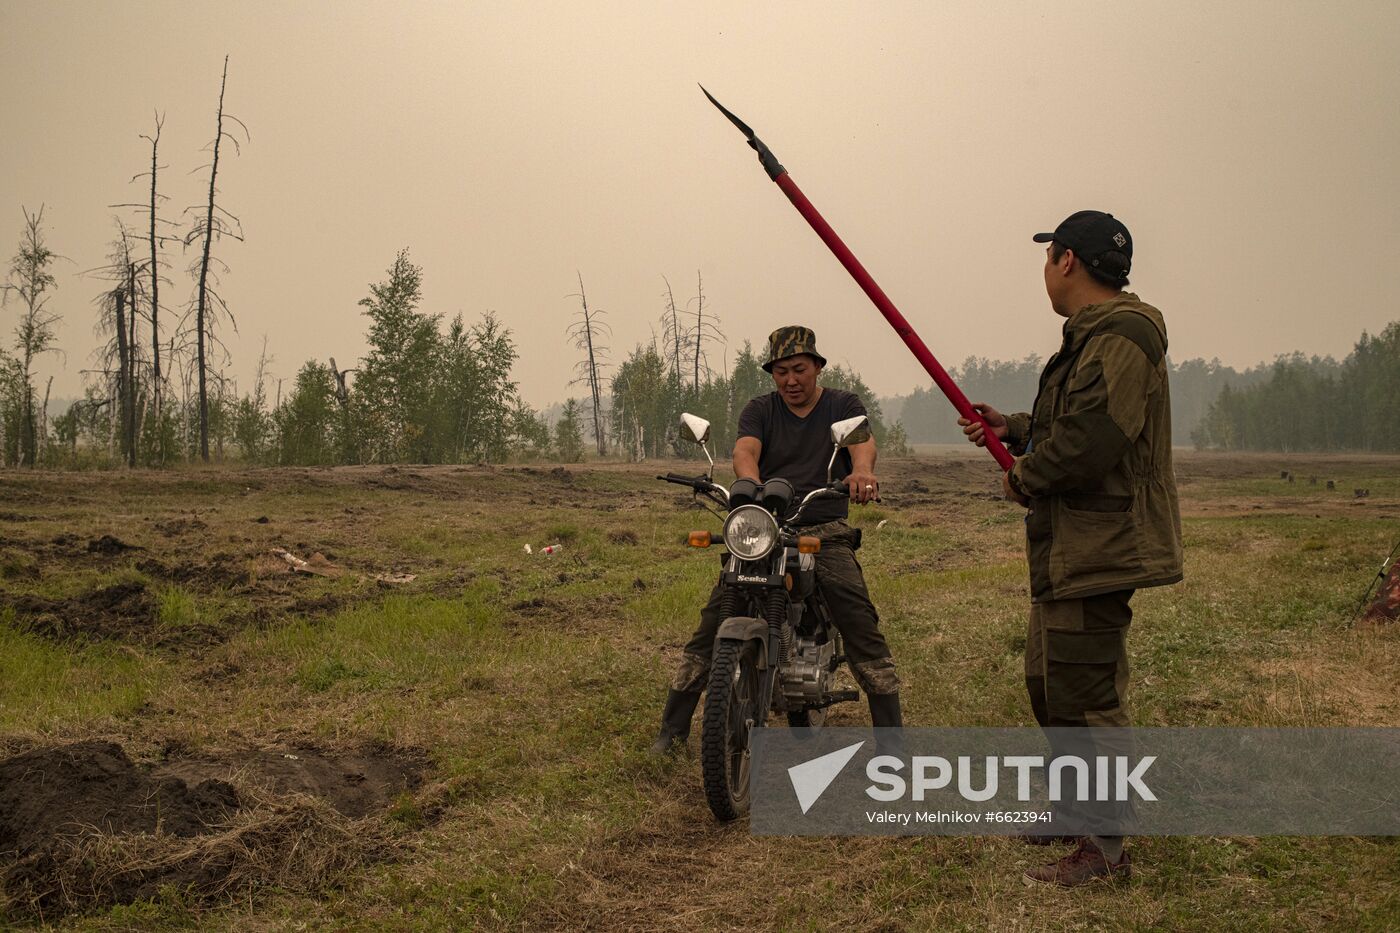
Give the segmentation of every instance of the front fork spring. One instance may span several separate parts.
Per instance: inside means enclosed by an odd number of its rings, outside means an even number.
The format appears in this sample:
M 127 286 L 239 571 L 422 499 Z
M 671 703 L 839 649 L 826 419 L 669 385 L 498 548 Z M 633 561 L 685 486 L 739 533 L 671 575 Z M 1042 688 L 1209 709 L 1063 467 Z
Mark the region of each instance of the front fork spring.
M 771 631 L 776 630 L 779 634 L 779 665 L 786 664 L 791 657 L 792 645 L 792 631 L 788 621 L 788 596 L 784 590 L 775 589 L 767 595 L 765 607 L 765 618 Z
M 720 616 L 721 621 L 734 617 L 738 614 L 739 602 L 740 595 L 737 588 L 733 586 L 727 586 L 723 592 L 721 597 Z

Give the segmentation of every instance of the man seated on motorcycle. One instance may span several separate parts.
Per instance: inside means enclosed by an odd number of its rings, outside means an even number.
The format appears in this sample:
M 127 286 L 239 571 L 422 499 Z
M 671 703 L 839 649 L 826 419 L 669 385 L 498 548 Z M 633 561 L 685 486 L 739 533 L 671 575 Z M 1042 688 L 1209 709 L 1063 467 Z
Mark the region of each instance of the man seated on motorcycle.
M 827 362 L 816 350 L 814 331 L 806 327 L 787 325 L 769 336 L 769 359 L 762 367 L 773 376 L 776 391 L 750 400 L 740 416 L 732 463 L 737 478 L 759 482 L 779 476 L 793 484 L 798 498 L 827 484 L 827 466 L 831 453 L 830 428 L 833 423 L 868 413 L 855 393 L 817 385 L 817 377 Z M 803 534 L 818 536 L 823 543 L 816 557 L 816 579 L 843 639 L 849 667 L 867 697 L 874 727 L 900 727 L 899 679 L 854 551 L 859 545 L 859 531 L 848 526 L 846 498 L 814 500 L 802 515 Z M 695 710 L 708 678 L 715 636 L 720 625 L 722 586 L 717 583 L 700 615 L 700 625 L 685 648 L 664 708 L 661 729 L 651 749 L 660 754 L 686 742 Z M 862 504 L 878 497 L 879 486 L 874 471 L 876 452 L 874 439 L 842 449 L 836 461 L 834 476 L 846 482 L 852 500 Z

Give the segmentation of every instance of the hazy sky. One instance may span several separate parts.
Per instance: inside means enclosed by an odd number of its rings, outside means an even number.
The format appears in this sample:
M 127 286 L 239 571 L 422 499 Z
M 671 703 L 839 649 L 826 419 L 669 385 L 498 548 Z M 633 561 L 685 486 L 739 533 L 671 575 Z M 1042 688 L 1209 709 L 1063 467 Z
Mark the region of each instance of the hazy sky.
M 1241 367 L 1293 350 L 1345 356 L 1360 332 L 1400 318 L 1400 3 L 1376 2 L 711 3 L 374 3 L 0 2 L 0 83 L 5 129 L 0 154 L 0 250 L 11 256 L 22 228 L 21 206 L 45 204 L 51 245 L 68 258 L 51 308 L 64 316 L 59 356 L 40 362 L 57 395 L 76 394 L 93 346 L 95 280 L 80 273 L 104 262 L 116 203 L 140 200 L 154 111 L 166 114 L 161 149 L 168 218 L 201 201 L 223 55 L 230 55 L 226 110 L 248 124 L 252 140 L 221 164 L 222 203 L 242 219 L 247 241 L 223 243 L 224 293 L 239 321 L 232 371 L 243 386 L 266 333 L 278 375 L 289 379 L 307 357 L 353 361 L 365 350 L 359 301 L 404 246 L 424 269 L 424 310 L 475 317 L 493 309 L 517 337 L 521 391 L 537 407 L 565 397 L 576 353 L 565 340 L 580 271 L 591 303 L 607 311 L 614 361 L 658 327 L 665 275 L 681 301 L 694 297 L 697 269 L 732 348 L 791 321 L 811 324 L 827 357 L 853 366 L 883 395 L 929 383 L 901 342 L 761 169 L 740 136 L 701 96 L 697 80 L 755 128 L 947 367 L 971 354 L 1007 358 L 1053 351 L 1060 330 L 1042 291 L 1043 248 L 1029 240 L 1078 208 L 1108 209 L 1128 223 L 1135 240 L 1134 290 L 1166 313 L 1174 358 L 1215 357 Z M 178 248 L 163 299 L 184 305 L 193 289 Z M 6 343 L 17 317 L 14 304 L 0 312 Z

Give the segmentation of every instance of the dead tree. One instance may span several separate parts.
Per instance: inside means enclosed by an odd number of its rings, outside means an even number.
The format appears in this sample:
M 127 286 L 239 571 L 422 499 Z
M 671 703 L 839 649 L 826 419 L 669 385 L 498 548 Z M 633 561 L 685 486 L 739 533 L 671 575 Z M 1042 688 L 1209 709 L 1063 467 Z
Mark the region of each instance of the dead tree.
M 167 199 L 157 194 L 158 146 L 163 125 L 163 114 L 157 113 L 155 117 L 155 127 L 153 135 L 140 137 L 151 143 L 151 158 L 148 212 L 148 232 L 150 285 L 149 304 L 149 319 L 151 330 L 151 377 L 150 384 L 152 408 L 151 413 L 157 426 L 155 455 L 158 463 L 164 463 L 167 453 L 164 448 L 163 414 L 164 388 L 160 351 L 159 290 L 162 265 L 159 256 L 159 247 L 167 238 L 157 236 L 157 222 L 169 223 L 158 218 L 158 203 Z
M 697 295 L 694 301 L 696 308 L 696 318 L 691 334 L 694 340 L 694 372 L 693 389 L 698 394 L 700 390 L 700 377 L 703 362 L 707 377 L 710 369 L 704 355 L 704 341 L 724 341 L 724 335 L 718 328 L 718 319 L 712 315 L 708 320 L 705 315 L 705 297 L 703 291 L 703 280 L 699 270 L 697 270 Z
M 683 359 L 683 346 L 688 343 L 688 331 L 681 325 L 680 315 L 674 300 L 672 288 L 667 277 L 663 276 L 666 287 L 666 306 L 662 319 L 664 336 L 668 345 L 667 351 L 672 365 L 673 377 L 678 390 L 682 384 L 681 367 Z
M 139 305 L 137 290 L 137 265 L 133 262 L 127 262 L 127 292 L 130 310 L 127 323 L 128 330 L 127 345 L 128 346 L 126 388 L 127 395 L 125 400 L 127 419 L 125 426 L 128 467 L 135 468 L 137 461 L 140 416 L 137 401 L 137 363 L 136 318 Z
M 157 189 L 158 164 L 157 159 L 158 145 L 164 117 L 158 113 L 155 118 L 155 130 L 153 135 L 145 138 L 151 142 L 151 156 L 149 213 L 150 283 L 150 316 L 152 347 L 152 392 L 153 412 L 157 426 L 161 425 L 162 395 L 159 337 L 159 308 L 158 293 L 160 277 L 159 270 L 158 238 L 156 233 L 158 196 Z M 164 433 L 157 430 L 158 444 L 162 443 Z M 157 451 L 160 461 L 164 461 L 164 450 Z
M 119 359 L 118 358 L 117 395 L 119 400 L 120 438 L 119 450 L 129 459 L 129 452 L 125 450 L 129 439 L 128 425 L 130 420 L 128 401 L 130 396 L 129 371 L 130 345 L 128 341 L 126 319 L 128 314 L 127 307 L 128 295 L 125 287 L 119 287 L 115 292 L 115 317 Z
M 331 372 L 335 380 L 336 386 L 335 392 L 337 400 L 343 410 L 348 408 L 349 402 L 349 393 L 346 379 L 346 375 L 357 370 L 356 368 L 339 369 L 334 358 L 329 356 Z
M 582 278 L 578 273 L 580 292 L 566 297 L 578 297 L 582 305 L 576 321 L 569 327 L 567 333 L 577 349 L 586 350 L 586 358 L 576 365 L 577 377 L 569 383 L 587 382 L 592 396 L 593 423 L 597 450 L 601 457 L 606 454 L 601 407 L 601 371 L 604 364 L 599 362 L 601 355 L 607 352 L 608 348 L 599 342 L 602 337 L 611 337 L 611 330 L 599 317 L 605 313 L 600 309 L 590 309 L 587 303 Z
M 43 403 L 40 409 L 39 440 L 39 449 L 40 459 L 45 459 L 47 455 L 48 439 L 48 411 L 52 382 L 54 377 L 50 375 L 47 380 Z
M 213 140 L 207 203 L 204 207 L 204 216 L 186 236 L 186 245 L 202 239 L 202 253 L 197 265 L 197 287 L 194 302 L 199 409 L 200 455 L 205 462 L 209 462 L 208 429 L 208 401 L 207 380 L 209 343 L 214 342 L 213 321 L 216 310 L 221 311 L 236 328 L 226 304 L 213 288 L 211 282 L 211 254 L 214 240 L 227 236 L 242 241 L 241 222 L 226 210 L 216 206 L 217 176 L 222 142 L 226 138 L 234 145 L 236 153 L 240 150 L 236 136 L 224 129 L 225 118 L 239 124 L 248 139 L 247 127 L 235 117 L 225 114 L 224 107 L 228 59 L 226 55 L 216 116 L 216 134 Z
M 141 285 L 144 268 L 133 257 L 133 241 L 122 221 L 116 218 L 119 235 L 113 242 L 108 265 L 90 271 L 112 284 L 97 296 L 98 314 L 97 332 L 109 338 L 95 353 L 104 376 L 110 379 L 115 401 L 111 416 L 116 426 L 117 447 L 123 460 L 133 468 L 136 464 L 139 450 L 140 420 L 139 386 L 142 380 L 140 346 L 138 342 L 137 315 L 146 298 Z
M 166 266 L 161 257 L 161 248 L 177 236 L 172 233 L 159 234 L 159 227 L 173 227 L 172 222 L 159 216 L 159 205 L 169 199 L 158 193 L 157 178 L 161 166 L 158 161 L 158 148 L 164 120 L 163 114 L 156 112 L 153 135 L 142 134 L 140 138 L 149 142 L 151 147 L 149 171 L 136 174 L 131 180 L 150 179 L 145 202 L 113 205 L 118 208 L 132 208 L 146 217 L 146 244 L 150 253 L 146 264 L 137 268 L 143 277 L 149 272 L 149 283 L 140 302 L 133 298 L 131 323 L 134 328 L 136 314 L 143 315 L 150 325 L 150 375 L 149 384 L 151 408 L 150 413 L 157 425 L 162 425 L 165 402 L 165 369 L 162 360 L 159 290 Z M 164 447 L 165 440 L 164 431 L 158 427 L 155 436 L 156 447 L 153 452 L 156 462 L 164 463 L 168 453 Z M 137 433 L 146 413 L 144 396 L 137 411 Z

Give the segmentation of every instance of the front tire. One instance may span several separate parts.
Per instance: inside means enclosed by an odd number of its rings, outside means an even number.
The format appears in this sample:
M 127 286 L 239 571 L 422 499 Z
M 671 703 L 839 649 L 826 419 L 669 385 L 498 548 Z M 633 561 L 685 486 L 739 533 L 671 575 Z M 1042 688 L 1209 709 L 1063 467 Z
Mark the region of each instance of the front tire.
M 725 639 L 717 647 L 708 685 L 702 725 L 701 758 L 703 781 L 708 804 L 715 817 L 722 821 L 731 821 L 745 815 L 750 808 L 749 785 L 752 729 L 762 726 L 766 710 L 759 711 L 760 673 L 757 666 L 758 650 L 756 642 Z

